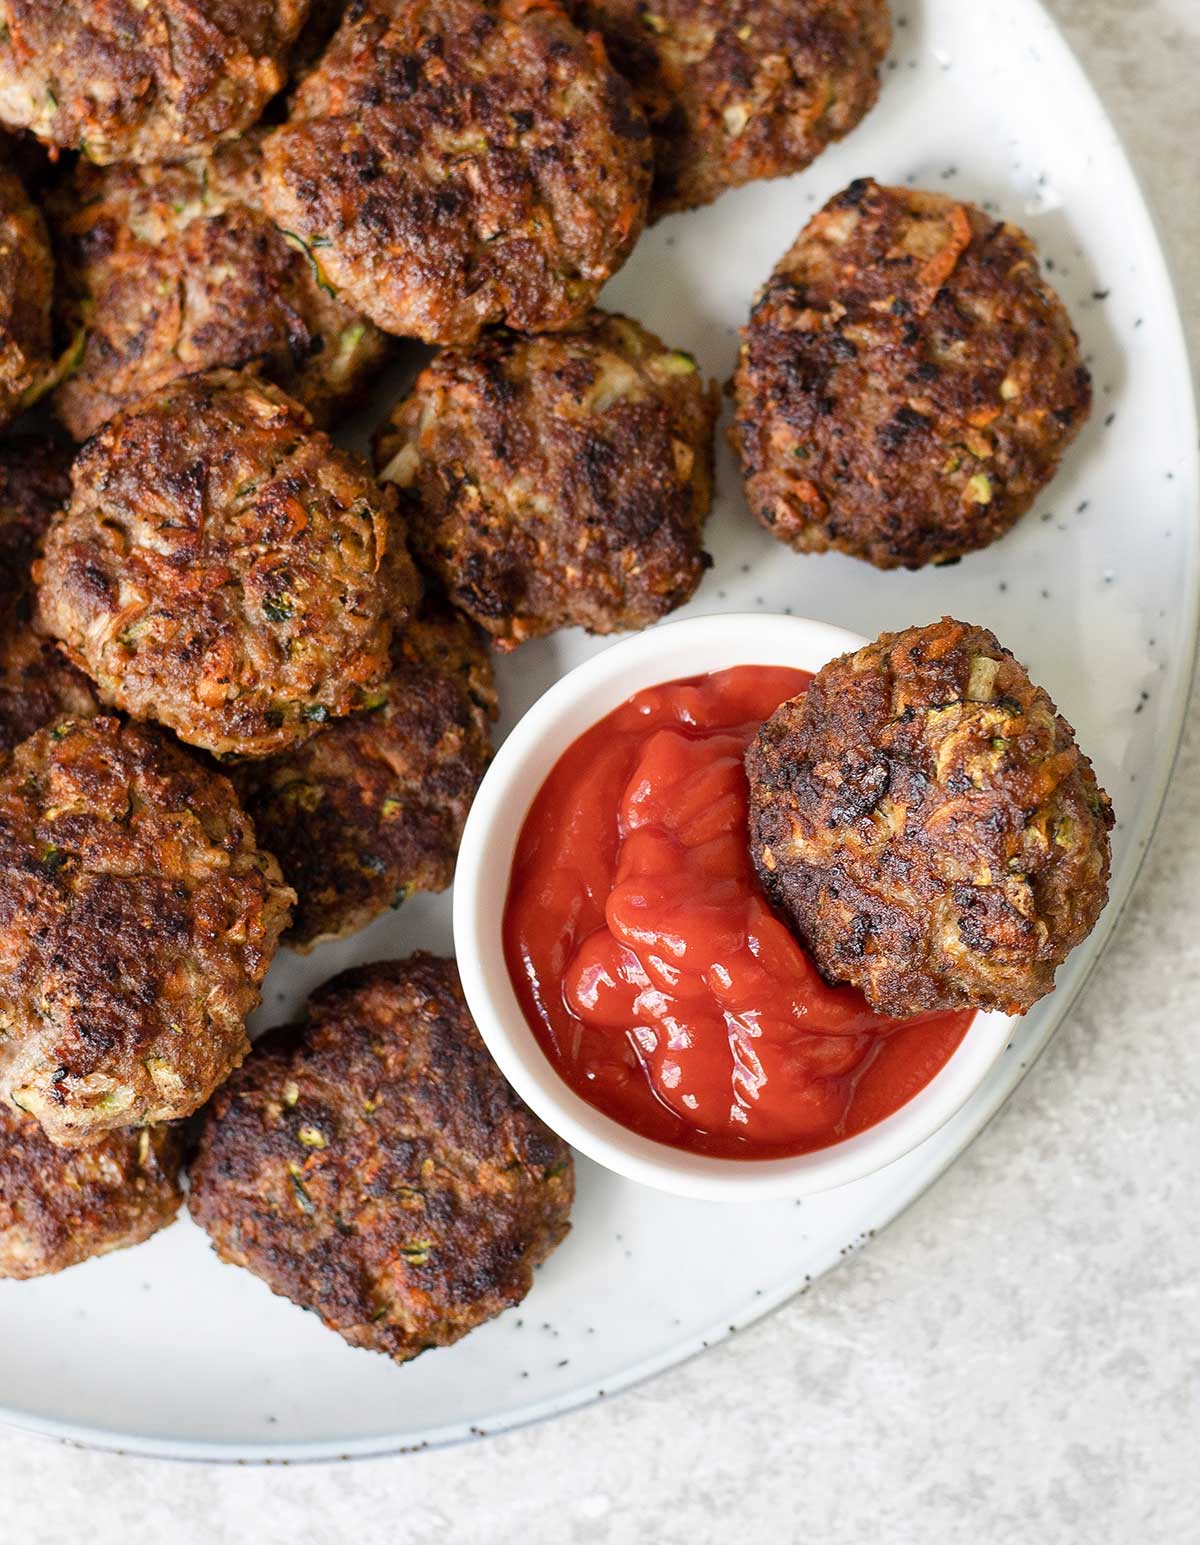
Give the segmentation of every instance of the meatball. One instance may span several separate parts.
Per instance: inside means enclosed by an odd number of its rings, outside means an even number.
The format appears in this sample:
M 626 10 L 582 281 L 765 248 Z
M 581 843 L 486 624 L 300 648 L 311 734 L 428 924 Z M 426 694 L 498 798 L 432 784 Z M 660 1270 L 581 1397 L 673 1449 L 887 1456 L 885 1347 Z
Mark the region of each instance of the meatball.
M 649 134 L 626 83 L 611 70 L 598 40 L 582 37 L 550 0 L 380 0 L 353 6 L 323 57 L 296 90 L 290 119 L 265 142 L 267 210 L 280 225 L 309 249 L 315 271 L 383 329 L 436 344 L 470 344 L 485 325 L 504 322 L 527 331 L 560 330 L 586 312 L 600 288 L 629 254 L 644 222 L 650 179 Z
M 112 1132 L 87 1148 L 72 1151 L 53 1145 L 35 1119 L 0 1101 L 0 1278 L 30 1278 L 51 1274 L 95 1256 L 142 1242 L 173 1221 L 183 1199 L 179 1180 L 183 1146 L 180 1129 L 162 1125 Z
M 626 318 L 594 312 L 579 332 L 528 339 L 492 334 L 470 352 L 446 352 L 436 357 L 375 437 L 380 476 L 404 490 L 414 553 L 445 587 L 453 603 L 481 623 L 501 650 L 573 623 L 599 634 L 647 626 L 691 598 L 709 561 L 700 543 L 711 500 L 716 395 L 689 355 L 669 350 L 656 337 Z
M 307 257 L 260 212 L 262 159 L 258 134 L 221 145 L 208 161 L 100 170 L 83 164 L 50 206 L 64 283 L 63 333 L 77 338 L 77 366 L 55 394 L 57 412 L 74 437 L 85 440 L 119 410 L 182 376 L 218 366 L 260 361 L 263 374 L 298 399 L 321 425 L 351 402 L 387 356 L 391 341 L 321 285 Z
M 1019 229 L 949 197 L 856 181 L 813 218 L 758 297 L 743 340 L 735 382 L 737 414 L 731 440 L 741 456 L 749 506 L 771 533 L 803 552 L 837 549 L 885 568 L 951 561 L 998 538 L 1015 524 L 1050 478 L 1090 410 L 1090 381 L 1065 307 L 1040 277 L 1033 244 Z
M 308 0 L 0 0 L 0 120 L 10 128 L 27 129 L 52 146 L 80 150 L 93 164 L 177 159 L 209 150 L 217 140 L 250 126 L 286 78 L 287 53 L 307 14 Z
M 32 627 L 33 588 L 31 566 L 51 517 L 70 498 L 69 455 L 64 448 L 47 439 L 30 436 L 0 447 L 0 753 L 8 751 L 35 731 L 64 714 L 88 718 L 100 709 L 90 680 L 67 661 L 53 641 L 37 634 Z
M 878 71 L 891 39 L 887 0 L 658 0 L 649 7 L 640 0 L 574 0 L 569 8 L 580 26 L 599 30 L 614 66 L 633 84 L 635 99 L 649 120 L 655 149 L 651 217 L 708 203 L 727 189 L 750 181 L 795 173 L 856 126 L 878 97 Z
M 0 162 L 0 428 L 9 423 L 49 385 L 51 376 L 53 265 L 48 236 L 42 216 L 29 199 L 19 178 Z
M 853 984 L 880 1013 L 901 1017 L 930 1010 L 980 1008 L 1021 1014 L 1053 989 L 1055 970 L 1092 929 L 1107 899 L 1112 810 L 1070 728 L 1047 695 L 988 630 L 948 619 L 889 635 L 822 668 L 806 693 L 785 702 L 766 723 L 747 753 L 752 855 L 768 898 L 791 920 L 826 980 Z
M 139 718 L 155 718 L 183 739 L 219 755 L 263 755 L 304 740 L 331 717 L 355 711 L 387 674 L 393 620 L 403 622 L 417 586 L 391 496 L 355 457 L 332 446 L 296 402 L 253 376 L 218 371 L 180 379 L 112 419 L 81 451 L 72 469 L 72 503 L 52 524 L 35 574 L 39 588 L 39 623 L 97 683 L 103 700 Z
M 53 1143 L 80 1147 L 122 1126 L 181 1118 L 198 1108 L 249 1049 L 245 1027 L 293 900 L 272 857 L 260 851 L 228 780 L 203 768 L 156 730 L 103 716 L 87 721 L 65 718 L 21 744 L 0 771 L 0 1095 L 38 1119 Z
M 305 1025 L 271 1032 L 209 1107 L 190 1179 L 189 1208 L 224 1260 L 250 1269 L 279 1294 L 315 1312 L 348 1342 L 404 1361 L 432 1347 L 450 1344 L 529 1293 L 533 1270 L 566 1235 L 573 1190 L 571 1151 L 518 1100 L 488 1056 L 467 1010 L 453 962 L 418 953 L 404 961 L 378 963 L 337 976 L 312 997 Z
M 261 842 L 279 859 L 286 879 L 299 895 L 286 941 L 299 950 L 353 931 L 417 891 L 441 891 L 450 885 L 465 819 L 491 754 L 489 726 L 497 707 L 485 637 L 470 621 L 433 602 L 392 643 L 392 672 L 363 712 L 337 721 L 293 751 L 238 767 L 233 778 Z

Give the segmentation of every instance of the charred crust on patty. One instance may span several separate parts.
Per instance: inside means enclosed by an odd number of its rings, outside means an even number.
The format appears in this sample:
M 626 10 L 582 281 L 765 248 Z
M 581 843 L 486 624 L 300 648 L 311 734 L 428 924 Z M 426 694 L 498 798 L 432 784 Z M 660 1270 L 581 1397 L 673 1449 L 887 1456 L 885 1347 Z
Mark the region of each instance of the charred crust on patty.
M 526 339 L 505 332 L 487 336 L 473 350 L 447 351 L 436 357 L 375 437 L 380 476 L 401 488 L 415 556 L 444 586 L 451 600 L 487 630 L 500 650 L 571 624 L 598 634 L 647 626 L 690 599 L 710 561 L 700 545 L 712 494 L 712 439 L 717 397 L 690 355 L 667 348 L 658 338 L 627 318 L 594 311 L 578 331 Z
M 36 572 L 39 626 L 65 644 L 71 659 L 92 677 L 105 703 L 169 727 L 184 740 L 219 755 L 263 756 L 310 737 L 328 718 L 355 711 L 387 673 L 393 624 L 402 626 L 419 591 L 391 490 L 381 488 L 358 458 L 333 446 L 298 403 L 251 374 L 215 371 L 180 379 L 116 416 L 80 451 L 72 469 L 72 502 L 52 523 Z
M 1050 479 L 1090 411 L 1091 384 L 1071 321 L 1059 298 L 1041 276 L 1033 243 L 1022 231 L 972 205 L 916 189 L 886 187 L 864 178 L 831 200 L 808 224 L 758 297 L 743 339 L 734 388 L 738 412 L 730 438 L 741 459 L 748 503 L 758 520 L 779 539 L 804 552 L 842 551 L 885 568 L 952 561 L 999 538 L 1017 522 Z
M 183 1118 L 200 1106 L 249 1049 L 244 1020 L 255 1006 L 292 898 L 272 857 L 260 851 L 228 780 L 202 766 L 156 730 L 104 716 L 87 721 L 64 718 L 19 745 L 0 770 L 0 1096 L 38 1119 L 52 1142 L 81 1147 L 122 1126 Z
M 470 344 L 487 325 L 503 323 L 527 331 L 555 330 L 574 323 L 629 254 L 644 222 L 650 179 L 649 134 L 625 82 L 610 68 L 600 42 L 579 33 L 552 0 L 385 0 L 352 6 L 324 56 L 296 90 L 289 119 L 266 140 L 265 204 L 277 223 L 305 248 L 324 281 L 386 331 L 441 344 Z
M 68 662 L 54 641 L 35 632 L 32 622 L 34 592 L 31 569 L 52 516 L 68 501 L 70 453 L 67 448 L 43 436 L 22 436 L 0 446 L 0 753 L 8 751 L 41 727 L 64 714 L 88 718 L 100 708 L 90 680 Z
M 405 1361 L 432 1347 L 450 1344 L 528 1293 L 533 1270 L 566 1235 L 574 1182 L 570 1150 L 519 1101 L 488 1056 L 467 1011 L 453 962 L 418 952 L 405 961 L 377 963 L 338 975 L 312 997 L 305 1025 L 270 1032 L 209 1106 L 190 1180 L 189 1208 L 225 1261 L 250 1269 L 278 1293 L 315 1312 L 350 1343 Z
M 806 692 L 779 707 L 747 751 L 752 855 L 767 897 L 792 923 L 826 980 L 856 985 L 880 1013 L 899 1017 L 931 1010 L 973 1008 L 1022 1013 L 1053 988 L 1055 970 L 1093 928 L 1107 898 L 1112 810 L 1074 736 L 1048 696 L 988 630 L 947 619 L 889 635 L 825 666 Z
M 308 257 L 262 213 L 261 134 L 221 144 L 210 158 L 165 165 L 95 168 L 82 163 L 49 204 L 60 265 L 60 332 L 73 340 L 74 368 L 55 394 L 55 410 L 76 439 L 85 440 L 118 411 L 185 374 L 257 361 L 263 374 L 301 402 L 321 426 L 353 402 L 390 352 L 390 339 L 320 284 Z
M 308 12 L 307 0 L 221 0 L 220 5 L 177 0 L 0 0 L 0 120 L 12 129 L 26 129 L 51 146 L 78 151 L 95 164 L 170 160 L 209 151 L 218 140 L 249 127 L 285 81 L 287 53 Z
M 599 31 L 614 66 L 632 83 L 635 97 L 651 125 L 655 167 L 651 217 L 708 203 L 733 186 L 801 171 L 830 144 L 851 131 L 874 104 L 879 90 L 878 74 L 892 32 L 886 0 L 650 0 L 576 0 L 568 7 L 578 24 Z
M 179 1178 L 184 1147 L 181 1128 L 162 1125 L 111 1132 L 87 1148 L 70 1150 L 52 1145 L 36 1120 L 8 1102 L 0 1101 L 0 1278 L 26 1279 L 52 1274 L 96 1256 L 140 1243 L 173 1221 L 183 1200 Z
M 233 778 L 263 845 L 276 856 L 298 899 L 285 942 L 300 950 L 356 930 L 418 891 L 441 891 L 450 885 L 465 818 L 491 755 L 490 724 L 497 710 L 486 634 L 441 602 L 428 597 L 414 620 L 393 639 L 391 672 L 361 712 L 331 724 L 295 750 L 233 769 Z

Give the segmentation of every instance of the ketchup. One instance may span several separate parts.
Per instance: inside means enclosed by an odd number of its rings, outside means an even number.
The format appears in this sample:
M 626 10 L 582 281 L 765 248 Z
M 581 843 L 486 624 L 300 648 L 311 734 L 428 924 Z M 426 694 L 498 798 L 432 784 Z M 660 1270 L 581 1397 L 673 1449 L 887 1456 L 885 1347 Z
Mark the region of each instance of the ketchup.
M 856 989 L 826 985 L 801 945 L 767 902 L 752 865 L 747 839 L 748 787 L 742 756 L 759 727 L 781 702 L 808 688 L 810 674 L 784 668 L 740 667 L 641 691 L 586 732 L 560 758 L 529 809 L 516 847 L 502 931 L 508 968 L 523 1011 L 547 1057 L 568 1085 L 595 1107 L 642 1135 L 698 1153 L 750 1159 L 793 1155 L 825 1146 L 878 1122 L 916 1094 L 948 1060 L 966 1032 L 972 1013 L 940 1013 L 897 1022 L 874 1014 Z

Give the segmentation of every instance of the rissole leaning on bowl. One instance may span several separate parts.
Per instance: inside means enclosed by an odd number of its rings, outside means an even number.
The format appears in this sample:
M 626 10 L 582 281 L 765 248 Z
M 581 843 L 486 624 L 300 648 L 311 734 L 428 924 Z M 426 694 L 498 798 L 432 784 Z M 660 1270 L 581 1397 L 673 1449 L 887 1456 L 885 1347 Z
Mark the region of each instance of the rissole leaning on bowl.
M 769 898 L 790 918 L 827 979 L 854 983 L 879 1011 L 894 1014 L 967 1007 L 1022 1013 L 1053 988 L 1055 970 L 1092 929 L 1107 899 L 1112 809 L 1071 729 L 1048 696 L 988 630 L 945 618 L 938 623 L 883 635 L 869 647 L 825 666 L 805 694 L 781 705 L 761 729 L 746 758 L 751 790 L 751 840 L 755 864 Z
M 795 618 L 718 616 L 665 626 L 589 661 L 537 703 L 502 748 L 467 824 L 454 920 L 469 998 L 489 1044 L 522 1094 L 587 1153 L 631 1176 L 697 1196 L 779 1194 L 843 1183 L 899 1156 L 946 1120 L 972 1093 L 1011 1033 L 1002 1013 L 973 1014 L 977 1006 L 1021 1011 L 1052 986 L 1055 967 L 1088 932 L 1104 903 L 1111 811 L 1067 725 L 987 631 L 947 622 L 892 640 L 892 674 L 869 668 L 890 640 L 839 656 L 847 637 Z M 802 856 L 789 774 L 827 794 L 815 840 L 832 852 L 840 841 L 894 906 L 874 950 L 870 927 L 840 910 L 836 870 L 815 909 L 832 938 L 882 967 L 901 936 L 909 938 L 913 996 L 862 998 L 872 979 L 845 970 L 797 915 L 776 888 L 763 890 L 753 864 L 763 865 L 762 808 L 774 804 L 782 833 L 763 867 L 790 873 Z M 781 745 L 773 790 L 754 746 L 802 711 L 807 694 L 786 663 L 799 658 L 816 670 L 812 735 Z M 868 748 L 862 750 L 821 704 L 840 687 Z M 536 791 L 514 849 L 510 811 L 526 777 Z M 887 756 L 909 757 L 909 780 L 889 805 Z M 960 904 L 965 950 L 956 959 L 946 926 L 947 898 Z M 939 994 L 917 994 L 933 972 L 932 945 L 941 943 Z M 864 687 L 853 692 L 843 678 L 861 661 Z M 990 889 L 984 861 L 1003 869 Z

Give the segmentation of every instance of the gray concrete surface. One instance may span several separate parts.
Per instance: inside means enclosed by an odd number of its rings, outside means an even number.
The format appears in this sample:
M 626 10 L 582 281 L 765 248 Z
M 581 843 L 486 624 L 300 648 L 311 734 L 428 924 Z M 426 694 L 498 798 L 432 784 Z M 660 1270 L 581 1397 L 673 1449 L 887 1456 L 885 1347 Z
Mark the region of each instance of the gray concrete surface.
M 901 1221 L 804 1299 L 703 1358 L 607 1405 L 471 1448 L 362 1465 L 266 1471 L 175 1466 L 74 1451 L 17 1435 L 0 1435 L 0 1541 L 114 1544 L 129 1539 L 232 1545 L 313 1545 L 354 1540 L 402 1545 L 706 1545 L 711 1542 L 869 1542 L 873 1545 L 1185 1545 L 1200 1538 L 1200 1048 L 1200 734 L 1195 710 L 1159 837 L 1117 941 L 1048 1057 L 972 1151 Z M 1050 0 L 1132 149 L 1175 263 L 1196 358 L 1200 352 L 1200 0 Z

